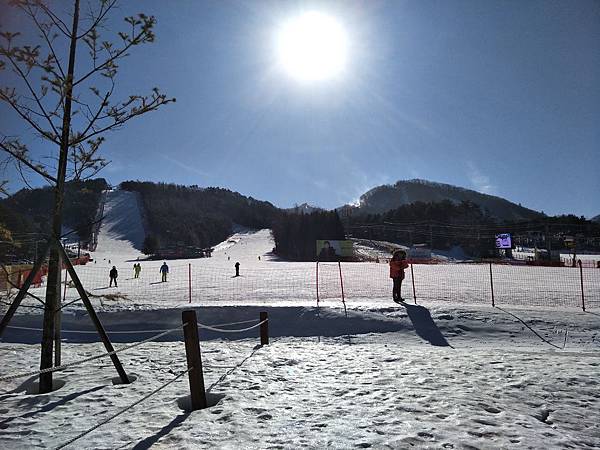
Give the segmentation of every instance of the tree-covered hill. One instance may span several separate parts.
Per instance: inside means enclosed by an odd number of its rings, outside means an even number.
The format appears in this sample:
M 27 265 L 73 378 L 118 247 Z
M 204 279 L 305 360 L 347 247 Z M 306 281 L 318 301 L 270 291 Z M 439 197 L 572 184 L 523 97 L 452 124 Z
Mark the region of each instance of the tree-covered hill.
M 384 212 L 417 202 L 430 203 L 437 203 L 447 200 L 457 204 L 464 202 L 470 202 L 477 205 L 487 214 L 501 220 L 530 220 L 542 217 L 542 213 L 532 210 L 499 197 L 447 184 L 432 182 L 425 180 L 416 179 L 412 180 L 402 180 L 392 185 L 384 185 L 373 188 L 361 196 L 357 206 L 343 206 L 344 215 L 350 214 L 380 214 Z
M 254 199 L 226 189 L 213 187 L 203 188 L 196 186 L 184 186 L 171 184 L 135 181 L 127 181 L 120 184 L 122 189 L 140 193 L 142 212 L 146 229 L 147 237 L 160 247 L 182 244 L 197 247 L 210 247 L 222 241 L 232 234 L 234 224 L 256 229 L 271 227 L 273 222 L 282 212 L 270 203 Z
M 6 199 L 0 200 L 0 231 L 4 245 L 0 249 L 0 256 L 11 253 L 16 258 L 31 258 L 33 254 L 31 250 L 36 241 L 48 235 L 51 227 L 50 223 L 52 211 L 54 192 L 51 187 L 32 189 L 22 189 Z M 64 229 L 77 230 L 71 237 L 75 240 L 80 239 L 84 244 L 90 239 L 102 191 L 108 188 L 106 180 L 101 178 L 92 180 L 68 182 L 65 187 L 64 220 Z

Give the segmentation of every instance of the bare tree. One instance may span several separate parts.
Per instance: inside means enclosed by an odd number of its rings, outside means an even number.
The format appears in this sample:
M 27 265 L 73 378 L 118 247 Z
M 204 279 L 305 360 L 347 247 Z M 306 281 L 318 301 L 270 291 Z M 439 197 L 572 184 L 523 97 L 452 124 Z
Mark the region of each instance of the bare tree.
M 10 4 L 23 14 L 30 22 L 38 36 L 26 36 L 36 41 L 32 44 L 21 44 L 22 33 L 0 30 L 0 71 L 7 71 L 15 85 L 0 86 L 0 99 L 30 130 L 27 138 L 34 137 L 48 152 L 33 151 L 22 137 L 17 137 L 0 128 L 0 149 L 6 156 L 5 162 L 13 163 L 25 182 L 32 173 L 40 176 L 54 188 L 55 196 L 50 234 L 57 239 L 61 234 L 65 182 L 94 176 L 109 163 L 99 153 L 106 132 L 120 128 L 128 121 L 174 101 L 154 87 L 149 94 L 134 94 L 115 100 L 115 86 L 120 64 L 129 54 L 133 47 L 154 41 L 155 17 L 142 14 L 125 18 L 124 28 L 109 39 L 108 15 L 116 9 L 117 0 L 91 0 L 82 12 L 79 0 L 73 0 L 73 8 L 70 14 L 63 14 L 44 0 L 9 0 Z M 60 298 L 60 259 L 57 249 L 50 250 L 48 279 L 45 299 L 44 330 L 42 340 L 41 369 L 52 367 L 55 312 Z M 49 392 L 52 388 L 52 372 L 40 376 L 40 392 Z

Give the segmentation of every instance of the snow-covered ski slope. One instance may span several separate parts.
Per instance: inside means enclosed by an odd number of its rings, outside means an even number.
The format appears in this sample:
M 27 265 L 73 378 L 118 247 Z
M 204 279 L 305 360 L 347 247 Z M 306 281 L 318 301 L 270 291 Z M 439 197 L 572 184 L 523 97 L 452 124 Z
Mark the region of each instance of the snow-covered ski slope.
M 238 232 L 217 246 L 212 258 L 167 261 L 170 268 L 168 282 L 161 284 L 159 269 L 163 261 L 138 260 L 139 252 L 126 241 L 102 233 L 93 263 L 77 267 L 78 274 L 100 310 L 154 309 L 186 306 L 190 300 L 193 305 L 215 306 L 240 305 L 316 306 L 317 296 L 317 275 L 315 263 L 283 261 L 269 254 L 273 247 L 273 241 L 269 230 Z M 492 265 L 495 304 L 563 308 L 581 308 L 582 300 L 580 273 L 578 268 L 558 268 L 502 265 Z M 403 287 L 403 297 L 413 300 L 413 293 L 419 301 L 491 305 L 490 266 L 485 264 L 452 264 L 430 265 L 419 264 L 407 271 Z M 379 307 L 389 304 L 391 288 L 388 265 L 384 263 L 365 262 L 361 263 L 342 263 L 342 280 L 336 263 L 319 264 L 318 291 L 321 305 L 342 307 L 342 282 L 347 306 L 351 308 L 368 306 Z M 590 309 L 600 308 L 600 269 L 583 268 L 585 305 Z M 113 264 L 119 270 L 118 287 L 109 287 L 108 273 Z M 77 299 L 76 289 L 68 283 L 65 301 Z M 133 265 L 139 261 L 142 266 L 140 278 L 133 278 Z M 235 262 L 240 262 L 240 277 L 235 277 Z M 43 286 L 33 292 L 43 295 Z M 118 249 L 121 244 L 128 250 Z M 414 293 L 412 288 L 413 276 L 415 289 Z
M 236 233 L 216 246 L 212 258 L 168 260 L 170 271 L 167 283 L 160 282 L 159 268 L 164 261 L 147 261 L 137 248 L 143 240 L 143 229 L 135 195 L 129 192 L 113 191 L 108 193 L 105 208 L 106 216 L 101 228 L 97 250 L 93 255 L 95 262 L 75 268 L 96 306 L 101 311 L 133 310 L 184 307 L 190 304 L 209 306 L 240 306 L 261 305 L 284 306 L 315 306 L 317 302 L 317 275 L 315 263 L 283 261 L 271 254 L 274 243 L 269 229 L 256 231 L 238 228 Z M 495 305 L 581 309 L 582 304 L 582 289 L 579 269 L 504 265 L 499 264 L 492 267 Z M 403 286 L 403 296 L 412 300 L 416 294 L 418 302 L 491 305 L 490 267 L 485 264 L 448 264 L 430 265 L 418 264 L 408 271 Z M 389 305 L 391 286 L 388 267 L 386 263 L 365 262 L 361 263 L 342 263 L 342 281 L 337 264 L 328 263 L 319 265 L 318 292 L 321 306 L 342 307 L 342 282 L 347 308 L 382 307 Z M 600 269 L 583 268 L 583 294 L 588 310 L 598 310 L 600 306 Z M 109 287 L 108 272 L 113 265 L 119 270 L 118 287 Z M 65 302 L 78 299 L 77 290 L 68 282 L 65 292 Z M 140 262 L 142 269 L 140 278 L 133 278 L 133 264 Z M 235 277 L 235 262 L 240 262 L 240 277 Z M 31 291 L 43 296 L 44 285 Z M 74 303 L 69 309 L 82 309 L 80 303 Z M 36 300 L 28 299 L 25 304 L 34 304 Z
M 98 245 L 93 257 L 108 260 L 123 261 L 129 259 L 134 259 L 143 255 L 141 251 L 145 235 L 138 200 L 138 193 L 120 190 L 109 190 L 105 194 L 104 217 L 102 221 L 98 238 Z

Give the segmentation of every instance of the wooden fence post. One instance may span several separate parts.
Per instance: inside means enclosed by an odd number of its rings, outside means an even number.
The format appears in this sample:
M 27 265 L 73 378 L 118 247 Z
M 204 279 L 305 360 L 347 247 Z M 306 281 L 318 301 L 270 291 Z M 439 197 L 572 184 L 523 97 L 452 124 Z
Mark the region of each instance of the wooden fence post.
M 489 266 L 490 278 L 491 296 L 492 302 L 492 306 L 495 307 L 495 299 L 494 294 L 493 279 L 492 268 L 492 264 L 490 261 Z
M 411 277 L 413 293 L 414 303 L 417 304 L 416 295 L 415 285 L 414 276 L 413 265 L 411 262 L 410 266 L 411 272 Z
M 260 322 L 265 322 L 260 325 L 260 335 L 261 345 L 268 345 L 269 343 L 268 320 L 268 313 L 266 312 L 260 312 L 259 319 Z
M 578 263 L 580 274 L 581 296 L 582 300 L 582 309 L 584 312 L 586 311 L 585 304 L 584 290 L 583 279 L 582 263 L 581 260 L 578 260 L 577 265 Z
M 190 388 L 192 410 L 205 409 L 207 406 L 205 387 L 202 366 L 201 353 L 199 343 L 197 321 L 195 310 L 187 310 L 182 312 L 182 317 L 184 336 L 186 354 L 188 369 L 192 369 L 188 373 Z

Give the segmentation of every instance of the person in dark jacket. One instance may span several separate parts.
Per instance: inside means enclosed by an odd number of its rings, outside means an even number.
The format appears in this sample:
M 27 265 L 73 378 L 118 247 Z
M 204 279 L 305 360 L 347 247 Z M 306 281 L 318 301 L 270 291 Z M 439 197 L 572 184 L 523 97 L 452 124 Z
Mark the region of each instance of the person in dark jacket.
M 323 246 L 318 256 L 319 261 L 335 261 L 337 260 L 337 256 L 335 248 L 331 245 L 329 241 L 324 241 Z
M 238 262 L 235 263 L 235 267 L 236 275 L 234 276 L 238 277 L 240 276 L 239 271 L 240 263 Z
M 161 279 L 162 282 L 167 282 L 167 275 L 169 272 L 169 268 L 165 261 L 163 264 L 160 268 L 160 272 L 162 276 Z
M 393 254 L 393 256 L 389 263 L 390 267 L 390 277 L 393 281 L 393 301 L 399 303 L 403 302 L 404 300 L 401 296 L 401 288 L 402 282 L 405 277 L 404 269 L 408 268 L 408 263 L 406 260 L 406 252 L 403 250 L 396 250 Z
M 117 282 L 118 272 L 115 266 L 113 266 L 109 273 L 110 283 L 109 282 L 109 287 L 113 287 L 112 286 L 114 280 L 114 282 L 115 287 L 118 287 Z

